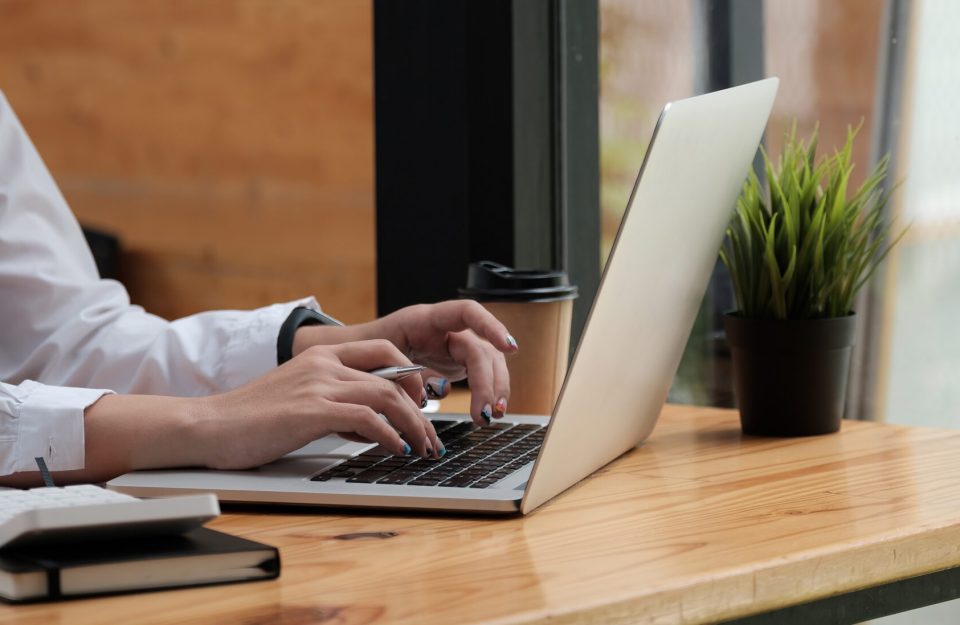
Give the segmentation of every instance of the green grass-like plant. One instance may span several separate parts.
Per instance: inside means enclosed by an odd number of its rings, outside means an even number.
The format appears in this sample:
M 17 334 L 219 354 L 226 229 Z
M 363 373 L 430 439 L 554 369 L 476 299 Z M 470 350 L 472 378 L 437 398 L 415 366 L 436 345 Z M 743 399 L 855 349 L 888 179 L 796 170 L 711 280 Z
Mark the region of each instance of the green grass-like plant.
M 720 256 L 731 273 L 739 315 L 746 318 L 777 319 L 810 319 L 840 317 L 851 314 L 854 298 L 905 230 L 887 245 L 890 226 L 885 224 L 883 212 L 892 192 L 881 187 L 888 174 L 888 156 L 882 159 L 858 189 L 848 198 L 848 183 L 854 167 L 851 158 L 854 140 L 860 127 L 849 127 L 844 147 L 832 155 L 817 159 L 817 129 L 807 141 L 797 140 L 795 123 L 786 136 L 784 149 L 775 166 L 761 147 L 768 187 L 765 192 L 752 168 L 743 186 Z

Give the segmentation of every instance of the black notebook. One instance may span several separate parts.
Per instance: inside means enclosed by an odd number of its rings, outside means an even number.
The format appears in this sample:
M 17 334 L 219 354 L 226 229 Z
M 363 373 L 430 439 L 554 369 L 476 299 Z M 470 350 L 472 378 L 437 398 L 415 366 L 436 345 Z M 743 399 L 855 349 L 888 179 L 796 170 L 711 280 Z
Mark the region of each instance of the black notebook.
M 280 562 L 278 550 L 274 547 L 205 528 L 201 528 L 179 535 L 155 536 L 111 542 L 94 542 L 0 550 L 0 599 L 9 602 L 40 601 L 158 589 L 165 589 L 276 578 L 279 574 Z

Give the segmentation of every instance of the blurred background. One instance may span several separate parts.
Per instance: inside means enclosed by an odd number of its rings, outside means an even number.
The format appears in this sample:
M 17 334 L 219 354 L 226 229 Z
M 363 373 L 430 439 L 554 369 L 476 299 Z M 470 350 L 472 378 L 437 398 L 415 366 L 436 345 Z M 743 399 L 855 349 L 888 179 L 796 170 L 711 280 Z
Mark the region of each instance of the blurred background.
M 254 307 L 314 294 L 350 323 L 373 318 L 375 290 L 372 39 L 370 2 L 349 0 L 213 0 L 202 2 L 163 0 L 43 0 L 0 0 L 0 84 L 82 224 L 116 233 L 122 245 L 121 277 L 135 302 L 164 317 L 174 318 L 205 309 Z
M 211 308 L 248 308 L 312 294 L 347 323 L 372 319 L 378 312 L 375 75 L 375 3 L 367 0 L 208 0 L 202 3 L 173 0 L 0 0 L 0 83 L 82 223 L 120 239 L 118 274 L 137 303 L 169 319 Z M 861 177 L 883 153 L 891 152 L 898 188 L 890 216 L 912 227 L 860 304 L 862 345 L 848 415 L 903 423 L 960 426 L 960 339 L 954 329 L 960 310 L 960 121 L 955 104 L 960 88 L 960 43 L 952 34 L 960 22 L 960 4 L 946 0 L 813 0 L 806 2 L 747 0 L 601 0 L 581 3 L 596 14 L 596 113 L 599 137 L 597 201 L 580 210 L 597 213 L 599 242 L 589 228 L 568 232 L 569 247 L 606 258 L 662 103 L 715 88 L 718 58 L 730 84 L 771 74 L 781 77 L 781 88 L 765 141 L 774 155 L 794 119 L 803 135 L 819 124 L 822 151 L 840 147 L 848 126 L 863 123 L 854 157 Z M 732 304 L 722 271 L 718 268 L 672 392 L 675 401 L 727 405 L 732 401 L 718 318 Z M 426 227 L 417 219 L 422 238 L 443 249 L 442 220 Z M 409 215 L 429 221 L 428 188 L 422 208 L 407 200 Z M 452 17 L 473 22 L 482 18 L 474 4 Z M 472 42 L 469 26 L 450 40 Z M 491 49 L 510 45 L 490 33 Z M 479 100 L 466 84 L 464 103 Z M 458 265 L 451 270 L 455 283 L 463 269 Z M 514 38 L 514 57 L 525 53 Z M 415 250 L 423 241 L 402 241 Z
M 873 0 L 827 0 L 795 2 L 769 1 L 732 3 L 756 18 L 763 29 L 754 53 L 763 55 L 763 74 L 780 76 L 781 86 L 765 139 L 768 152 L 778 154 L 785 133 L 796 119 L 800 135 L 808 135 L 819 122 L 821 153 L 842 147 L 847 127 L 863 123 L 854 148 L 857 184 L 884 152 L 893 156 L 892 179 L 900 184 L 891 206 L 891 218 L 900 225 L 912 224 L 904 240 L 895 248 L 858 308 L 863 336 L 851 416 L 918 425 L 960 427 L 960 341 L 954 328 L 960 316 L 960 118 L 956 103 L 960 94 L 960 43 L 953 33 L 960 24 L 960 4 L 946 0 L 896 2 Z M 634 180 L 639 155 L 643 153 L 663 102 L 701 92 L 698 75 L 702 61 L 705 3 L 662 0 L 601 0 L 601 188 L 603 255 L 608 252 Z M 719 323 L 704 318 L 727 302 L 707 302 L 671 395 L 676 399 L 696 403 L 730 403 L 727 371 L 715 351 Z M 715 288 L 714 299 L 724 300 L 723 288 Z

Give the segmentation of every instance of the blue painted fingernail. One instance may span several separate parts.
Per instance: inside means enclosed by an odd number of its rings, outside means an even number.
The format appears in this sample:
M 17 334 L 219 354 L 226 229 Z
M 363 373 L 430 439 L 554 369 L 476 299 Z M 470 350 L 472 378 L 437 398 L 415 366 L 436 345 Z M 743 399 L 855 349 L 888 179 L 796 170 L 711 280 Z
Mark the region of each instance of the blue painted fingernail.
M 426 450 L 427 455 L 433 455 L 433 450 L 429 445 L 428 447 L 427 445 Z
M 440 457 L 444 457 L 446 455 L 447 451 L 445 448 L 446 447 L 441 447 L 439 451 L 439 453 Z
M 481 416 L 487 424 L 491 424 L 492 414 L 492 410 L 489 403 L 484 405 L 481 411 Z
M 445 378 L 439 377 L 431 377 L 426 381 L 425 388 L 429 397 L 435 399 L 439 399 L 445 397 L 447 389 L 448 380 Z
M 515 350 L 518 349 L 518 345 L 516 340 L 515 339 L 512 335 L 508 334 L 506 338 L 507 343 L 509 344 L 511 348 Z
M 411 455 L 412 451 L 411 447 L 408 443 L 404 443 L 403 452 L 404 450 L 404 455 Z

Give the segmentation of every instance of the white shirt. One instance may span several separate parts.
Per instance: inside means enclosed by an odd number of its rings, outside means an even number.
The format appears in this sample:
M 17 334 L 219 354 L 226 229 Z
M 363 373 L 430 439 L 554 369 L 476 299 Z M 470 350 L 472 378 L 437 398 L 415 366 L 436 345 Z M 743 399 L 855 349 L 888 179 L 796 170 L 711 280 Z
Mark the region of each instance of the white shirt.
M 295 306 L 318 308 L 313 298 L 247 311 L 211 311 L 169 322 L 131 304 L 125 288 L 117 281 L 101 279 L 77 221 L 5 98 L 0 91 L 0 475 L 36 470 L 35 457 L 42 456 L 51 470 L 80 469 L 84 464 L 83 410 L 108 392 L 188 396 L 206 395 L 236 387 L 276 367 L 276 343 L 280 325 Z

